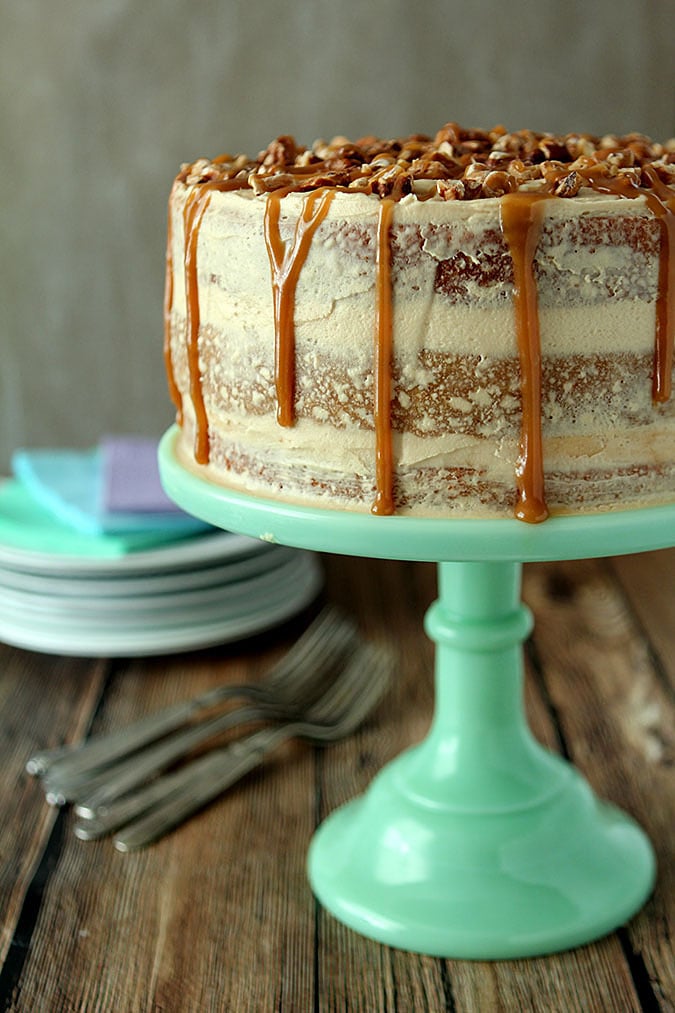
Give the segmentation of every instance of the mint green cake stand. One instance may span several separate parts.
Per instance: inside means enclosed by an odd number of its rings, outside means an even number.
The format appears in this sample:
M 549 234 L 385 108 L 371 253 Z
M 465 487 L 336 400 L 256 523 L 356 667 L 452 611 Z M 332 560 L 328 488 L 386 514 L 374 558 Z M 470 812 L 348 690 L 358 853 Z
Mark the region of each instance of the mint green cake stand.
M 176 429 L 170 429 L 160 446 L 160 471 L 166 492 L 185 510 L 220 527 L 283 544 L 326 552 L 438 562 L 440 595 L 427 614 L 424 627 L 436 646 L 436 707 L 428 738 L 396 758 L 378 774 L 364 795 L 330 815 L 314 835 L 308 857 L 309 878 L 316 896 L 333 915 L 363 935 L 402 949 L 443 957 L 482 959 L 516 958 L 560 951 L 596 939 L 624 923 L 642 906 L 654 885 L 655 859 L 647 836 L 624 812 L 598 799 L 574 767 L 542 747 L 531 734 L 524 715 L 522 643 L 532 629 L 532 616 L 519 595 L 522 562 L 593 557 L 657 549 L 675 544 L 675 506 L 590 516 L 553 518 L 536 527 L 516 521 L 445 520 L 386 517 L 299 506 L 239 493 L 212 483 L 180 464 L 175 452 Z

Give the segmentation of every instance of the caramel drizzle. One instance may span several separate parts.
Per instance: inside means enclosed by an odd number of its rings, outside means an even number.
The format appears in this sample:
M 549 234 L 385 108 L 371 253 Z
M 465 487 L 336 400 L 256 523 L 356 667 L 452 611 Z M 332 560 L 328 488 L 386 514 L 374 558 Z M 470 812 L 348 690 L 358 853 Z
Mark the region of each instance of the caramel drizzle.
M 294 424 L 295 376 L 295 332 L 294 315 L 297 284 L 314 235 L 327 213 L 335 191 L 326 187 L 310 192 L 304 199 L 302 213 L 296 221 L 293 240 L 290 246 L 281 238 L 279 222 L 282 196 L 288 191 L 275 191 L 267 195 L 264 220 L 264 234 L 271 269 L 274 311 L 275 339 L 275 380 L 277 403 L 277 422 L 287 428 Z
M 502 229 L 510 251 L 514 272 L 514 303 L 521 375 L 522 414 L 520 444 L 516 475 L 518 498 L 514 516 L 529 523 L 537 523 L 546 519 L 549 511 L 546 507 L 541 421 L 541 346 L 539 326 L 537 288 L 533 270 L 534 258 L 542 226 L 544 207 L 539 203 L 550 196 L 546 191 L 529 193 L 517 192 L 503 196 L 500 209 Z M 653 190 L 647 193 L 627 178 L 609 178 L 593 170 L 581 170 L 588 184 L 597 191 L 633 198 L 644 194 L 649 208 L 658 218 L 661 228 L 652 398 L 656 404 L 668 401 L 672 392 L 673 345 L 675 333 L 675 195 L 648 167 L 645 171 Z
M 199 226 L 208 202 L 204 191 L 215 189 L 219 191 L 241 189 L 241 180 L 223 179 L 206 182 L 188 195 L 183 211 L 184 231 L 184 273 L 186 292 L 186 321 L 189 386 L 195 409 L 197 430 L 195 455 L 199 454 L 200 463 L 207 463 L 209 454 L 208 447 L 208 425 L 206 417 L 198 358 L 199 310 L 196 259 Z M 182 426 L 184 418 L 182 394 L 176 380 L 172 348 L 172 316 L 174 300 L 174 268 L 173 247 L 174 237 L 172 207 L 176 183 L 181 177 L 174 182 L 169 201 L 167 220 L 167 235 L 163 313 L 164 330 L 163 355 L 170 396 L 176 408 L 176 422 Z M 199 200 L 200 208 L 192 206 Z
M 163 308 L 164 334 L 163 354 L 170 396 L 172 401 L 176 408 L 176 422 L 182 426 L 183 417 L 182 394 L 176 382 L 171 345 L 171 323 L 174 293 L 173 233 L 172 210 L 172 200 L 175 188 L 173 187 L 169 201 L 167 229 L 167 240 L 165 266 L 165 283 Z
M 393 199 L 383 199 L 380 204 L 377 228 L 376 251 L 376 314 L 374 342 L 374 418 L 376 449 L 376 495 L 370 511 L 376 515 L 388 515 L 394 513 L 391 402 L 392 372 L 392 294 L 391 271 L 391 226 L 394 204 Z
M 653 381 L 653 399 L 655 403 L 665 403 L 670 399 L 672 392 L 672 377 L 675 336 L 675 197 L 665 198 L 661 194 L 657 196 L 653 195 L 649 205 L 659 217 L 661 228 L 661 242 L 659 264 L 656 338 Z
M 199 361 L 199 342 L 200 312 L 197 267 L 197 253 L 200 227 L 213 190 L 226 191 L 242 188 L 240 180 L 224 178 L 205 182 L 188 194 L 183 211 L 184 237 L 184 271 L 186 298 L 186 341 L 189 382 L 189 390 L 195 414 L 195 459 L 202 464 L 208 463 L 210 456 L 208 421 L 203 392 L 202 376 Z M 173 230 L 170 201 L 166 263 L 164 310 L 164 357 L 170 390 L 178 411 L 177 420 L 180 425 L 183 421 L 183 402 L 181 393 L 176 383 L 171 346 L 171 321 L 174 293 L 172 239 Z
M 200 317 L 197 265 L 197 252 L 200 227 L 211 196 L 209 188 L 205 185 L 189 194 L 184 209 L 185 253 L 186 310 L 187 353 L 190 394 L 195 414 L 195 435 L 194 454 L 198 463 L 205 464 L 209 463 L 210 454 L 208 420 L 205 405 L 199 357 L 199 339 Z
M 511 254 L 514 273 L 514 308 L 521 377 L 520 383 L 522 404 L 519 454 L 516 469 L 516 478 L 518 498 L 515 510 L 515 518 L 531 523 L 539 523 L 548 517 L 545 494 L 541 416 L 541 345 L 538 312 L 538 295 L 533 266 L 543 220 L 545 193 L 515 193 L 504 196 L 500 208 L 501 226 Z

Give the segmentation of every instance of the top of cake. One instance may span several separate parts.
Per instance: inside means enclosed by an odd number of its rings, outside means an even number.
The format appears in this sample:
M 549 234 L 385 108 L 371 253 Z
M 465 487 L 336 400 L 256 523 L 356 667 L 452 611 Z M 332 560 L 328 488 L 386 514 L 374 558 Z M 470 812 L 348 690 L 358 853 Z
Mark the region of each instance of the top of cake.
M 464 128 L 449 122 L 432 137 L 418 134 L 396 140 L 367 136 L 353 142 L 340 135 L 329 142 L 318 140 L 310 148 L 298 145 L 292 136 L 279 136 L 254 158 L 224 154 L 212 159 L 201 158 L 182 167 L 178 179 L 188 185 L 209 184 L 214 189 L 250 189 L 256 194 L 312 191 L 324 187 L 399 200 L 411 194 L 420 199 L 463 200 L 498 197 L 518 191 L 537 191 L 560 197 L 574 197 L 585 189 L 636 197 L 639 191 L 664 197 L 664 186 L 675 186 L 675 138 L 659 144 L 639 133 L 598 137 L 588 134 L 557 135 L 526 130 L 510 132 L 500 125 L 489 131 Z

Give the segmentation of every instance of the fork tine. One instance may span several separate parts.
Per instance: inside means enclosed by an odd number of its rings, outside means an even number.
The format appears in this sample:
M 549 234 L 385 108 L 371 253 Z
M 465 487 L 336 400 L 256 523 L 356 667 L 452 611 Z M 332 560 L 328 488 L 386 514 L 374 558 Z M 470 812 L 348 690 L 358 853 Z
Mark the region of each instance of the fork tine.
M 337 669 L 343 664 L 346 657 L 355 650 L 359 642 L 359 636 L 356 624 L 349 619 L 336 613 L 310 643 L 308 642 L 302 656 L 291 663 L 287 664 L 287 656 L 281 660 L 285 663 L 276 667 L 273 683 L 266 681 L 271 692 L 282 694 L 283 701 L 293 707 L 306 705 L 316 698 L 317 694 L 322 691 L 327 681 L 333 678 Z
M 266 682 L 273 686 L 292 678 L 299 667 L 311 668 L 321 663 L 322 658 L 328 654 L 327 644 L 335 644 L 343 639 L 347 642 L 356 640 L 358 631 L 356 623 L 349 617 L 341 613 L 333 606 L 327 606 L 298 641 L 280 660 L 269 673 Z
M 319 699 L 314 706 L 309 707 L 306 715 L 309 720 L 319 722 L 329 722 L 342 712 L 345 707 L 349 707 L 354 697 L 355 691 L 363 681 L 364 654 L 372 654 L 373 650 L 372 645 L 364 645 L 360 651 L 352 657 L 340 675 Z
M 331 728 L 337 728 L 339 734 L 357 727 L 365 717 L 381 699 L 390 683 L 390 677 L 393 664 L 393 656 L 389 650 L 376 645 L 366 645 L 353 656 L 346 670 L 344 679 L 340 681 L 335 694 L 324 697 L 322 707 L 312 711 L 312 717 L 317 723 L 326 722 L 328 735 Z

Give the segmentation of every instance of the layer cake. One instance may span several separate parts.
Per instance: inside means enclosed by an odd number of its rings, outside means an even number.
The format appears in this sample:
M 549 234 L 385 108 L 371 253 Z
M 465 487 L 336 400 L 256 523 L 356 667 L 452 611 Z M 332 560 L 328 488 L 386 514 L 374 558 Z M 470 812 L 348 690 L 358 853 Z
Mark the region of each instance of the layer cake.
M 165 317 L 165 360 L 179 424 L 181 458 L 210 479 L 255 494 L 340 509 L 446 517 L 513 517 L 535 523 L 554 513 L 579 513 L 675 501 L 675 403 L 671 396 L 675 321 L 675 142 L 657 144 L 639 134 L 622 137 L 466 130 L 449 123 L 433 137 L 336 139 L 301 148 L 291 137 L 279 137 L 256 158 L 225 155 L 182 166 L 169 200 Z

